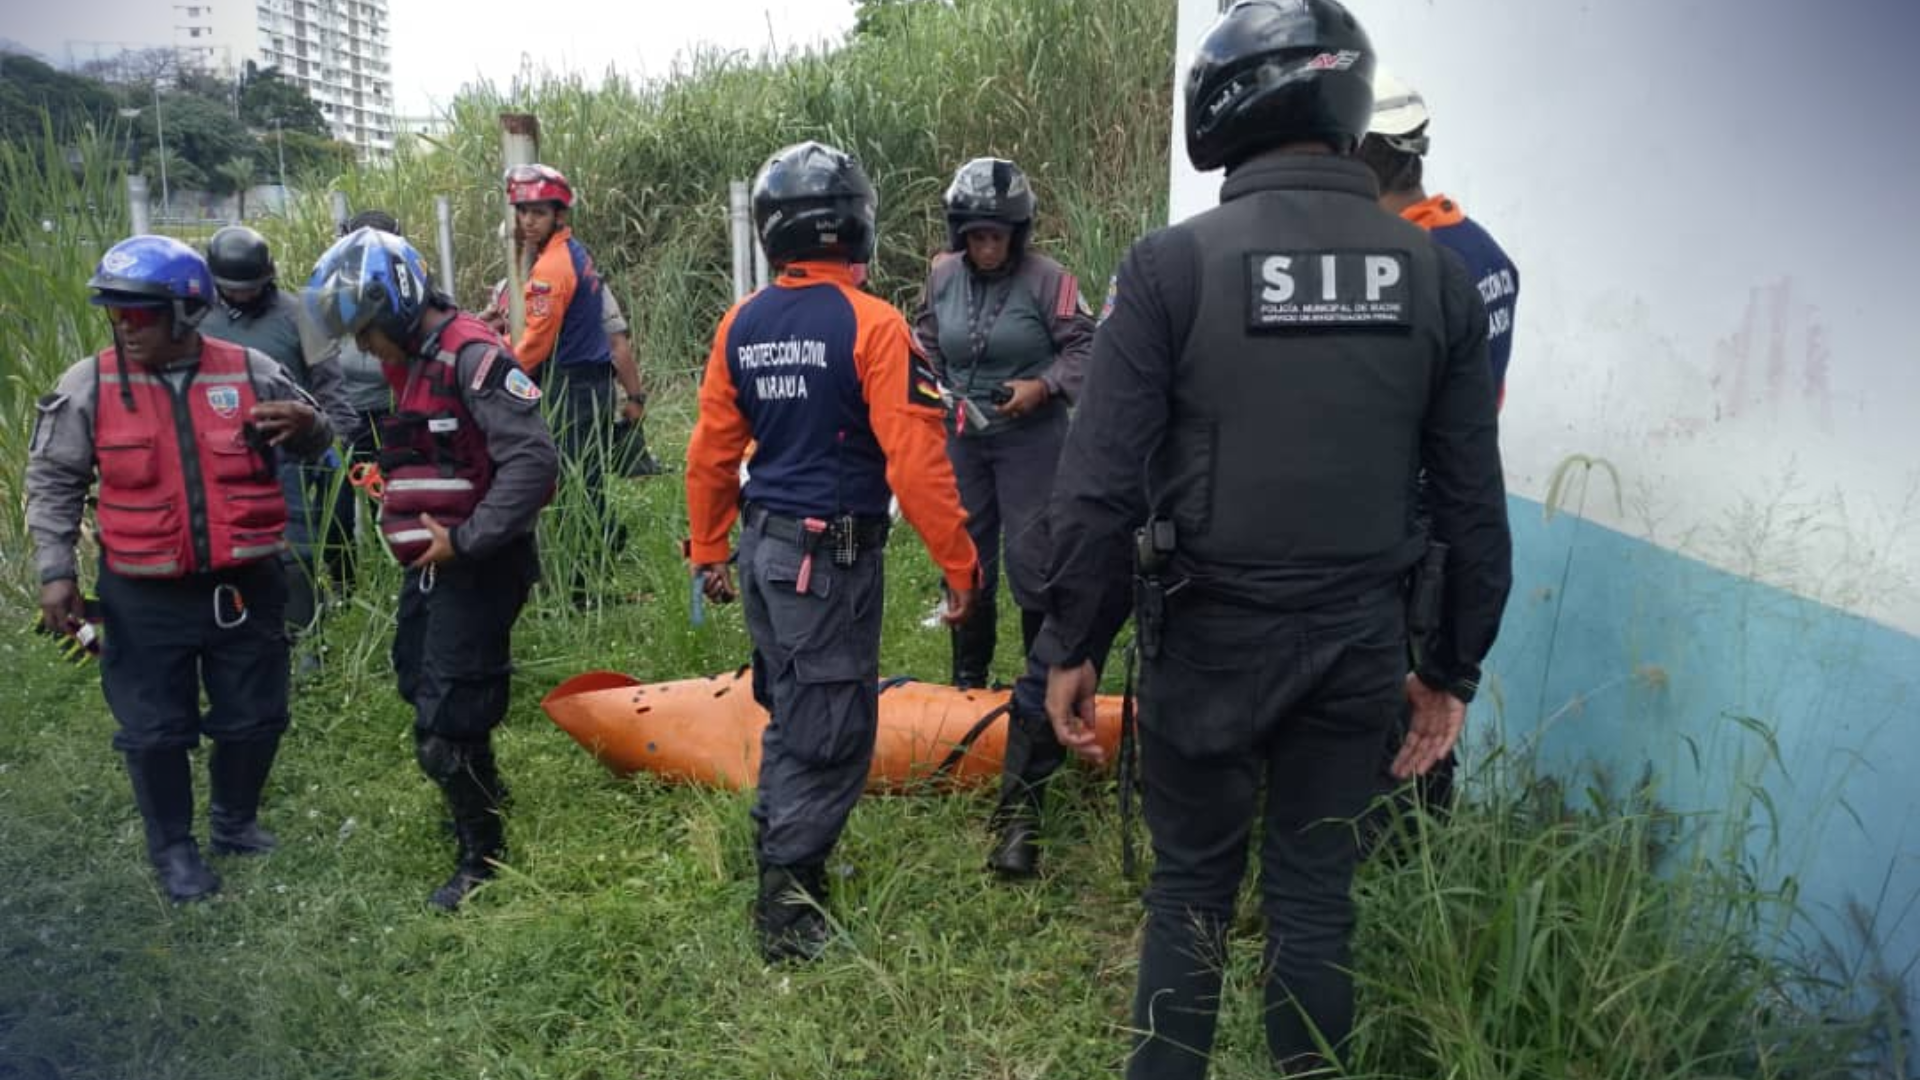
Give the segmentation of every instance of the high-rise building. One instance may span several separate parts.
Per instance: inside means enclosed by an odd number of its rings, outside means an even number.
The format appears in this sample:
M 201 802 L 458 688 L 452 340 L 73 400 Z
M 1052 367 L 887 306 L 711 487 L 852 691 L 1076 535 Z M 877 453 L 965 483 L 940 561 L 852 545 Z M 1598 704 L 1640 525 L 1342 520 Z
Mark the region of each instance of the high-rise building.
M 174 0 L 174 46 L 200 64 L 215 70 L 237 73 L 247 59 L 263 67 L 276 67 L 283 78 L 307 91 L 331 127 L 334 138 L 358 147 L 364 159 L 388 155 L 394 146 L 394 104 L 387 0 Z

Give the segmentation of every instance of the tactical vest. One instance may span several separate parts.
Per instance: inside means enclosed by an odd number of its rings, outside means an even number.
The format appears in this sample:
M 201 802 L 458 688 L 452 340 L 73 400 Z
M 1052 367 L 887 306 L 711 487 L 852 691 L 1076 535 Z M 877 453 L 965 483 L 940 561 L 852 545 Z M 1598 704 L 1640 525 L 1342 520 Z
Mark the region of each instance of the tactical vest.
M 487 494 L 494 471 L 484 435 L 463 403 L 456 361 L 463 346 L 480 342 L 491 349 L 476 370 L 475 390 L 487 379 L 493 365 L 512 363 L 499 336 L 475 317 L 460 311 L 441 327 L 429 356 L 414 358 L 403 367 L 386 365 L 383 371 L 394 393 L 394 412 L 382 419 L 379 462 L 385 485 L 379 523 L 388 548 L 403 565 L 410 564 L 429 548 L 432 535 L 420 522 L 420 514 L 429 514 L 449 530 L 466 520 Z
M 94 428 L 94 451 L 100 475 L 97 516 L 106 567 L 116 573 L 130 577 L 175 578 L 198 572 L 229 570 L 275 555 L 283 548 L 288 511 L 277 475 L 277 454 L 262 441 L 249 439 L 251 409 L 259 401 L 245 348 L 203 336 L 199 364 L 178 393 L 163 374 L 122 368 L 111 348 L 96 356 L 99 389 Z
M 1155 511 L 1175 519 L 1181 558 L 1212 568 L 1276 569 L 1347 566 L 1383 557 L 1409 565 L 1422 424 L 1447 352 L 1439 257 L 1425 233 L 1379 209 L 1361 182 L 1345 176 L 1345 164 L 1322 161 L 1303 166 L 1269 165 L 1227 182 L 1224 204 L 1175 228 L 1190 232 L 1201 278 L 1193 287 L 1195 317 L 1175 372 L 1167 438 L 1149 466 Z
M 961 253 L 948 253 L 936 259 L 929 274 L 928 303 L 937 318 L 938 342 L 947 381 L 954 391 L 970 399 L 990 421 L 985 434 L 1012 426 L 1017 422 L 1001 416 L 990 401 L 994 389 L 1013 379 L 1039 379 L 1055 362 L 1052 319 L 1071 315 L 1079 293 L 1069 274 L 1045 256 L 1029 250 L 1011 272 L 993 278 L 973 273 Z M 1060 312 L 1064 288 L 1066 309 Z

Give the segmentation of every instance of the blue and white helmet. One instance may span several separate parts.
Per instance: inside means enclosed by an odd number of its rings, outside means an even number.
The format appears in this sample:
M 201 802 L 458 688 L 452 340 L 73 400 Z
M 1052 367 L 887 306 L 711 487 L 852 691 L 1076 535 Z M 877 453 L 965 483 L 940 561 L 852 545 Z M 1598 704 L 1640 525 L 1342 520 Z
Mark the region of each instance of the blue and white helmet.
M 321 256 L 304 291 L 305 308 L 315 324 L 331 337 L 346 337 L 368 328 L 378 329 L 398 344 L 410 341 L 432 296 L 431 276 L 420 255 L 404 238 L 366 226 L 341 238 Z
M 185 335 L 203 318 L 215 293 L 214 279 L 204 258 L 190 246 L 172 238 L 155 235 L 138 235 L 117 243 L 104 254 L 87 286 L 94 291 L 89 303 L 100 306 L 169 308 L 173 315 L 173 333 L 176 339 Z

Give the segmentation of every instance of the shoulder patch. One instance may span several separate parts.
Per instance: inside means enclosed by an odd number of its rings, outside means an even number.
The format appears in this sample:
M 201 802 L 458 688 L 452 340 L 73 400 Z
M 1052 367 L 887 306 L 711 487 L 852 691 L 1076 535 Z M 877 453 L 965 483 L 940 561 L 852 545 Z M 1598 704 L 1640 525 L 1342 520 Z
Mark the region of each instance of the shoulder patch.
M 1084 300 L 1080 295 L 1077 279 L 1072 273 L 1063 273 L 1060 279 L 1058 294 L 1055 307 L 1055 319 L 1070 319 L 1078 312 L 1084 312 L 1087 308 Z
M 488 347 L 485 354 L 476 366 L 474 375 L 469 386 L 470 391 L 477 392 L 485 387 L 487 379 L 500 355 L 500 350 L 496 347 Z
M 552 284 L 543 280 L 535 279 L 530 281 L 527 288 L 527 292 L 531 295 L 551 294 L 553 288 Z
M 509 371 L 502 385 L 508 394 L 523 401 L 538 402 L 542 396 L 541 390 L 525 372 L 516 367 Z
M 1407 328 L 1411 326 L 1411 256 L 1404 250 L 1345 250 L 1255 251 L 1245 255 L 1246 329 L 1259 333 L 1319 329 Z
M 1110 276 L 1108 289 L 1096 319 L 1096 323 L 1104 323 L 1112 314 L 1116 306 L 1119 289 L 1118 276 L 1117 272 Z

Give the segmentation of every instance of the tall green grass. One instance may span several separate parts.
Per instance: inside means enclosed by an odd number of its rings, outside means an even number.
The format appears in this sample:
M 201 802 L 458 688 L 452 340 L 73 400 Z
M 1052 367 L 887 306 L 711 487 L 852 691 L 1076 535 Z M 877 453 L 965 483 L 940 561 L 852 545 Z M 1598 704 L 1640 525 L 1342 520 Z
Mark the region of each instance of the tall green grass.
M 0 631 L 0 925 L 0 1078 L 447 1077 L 1082 1077 L 1109 1073 L 1124 1055 L 1138 888 L 1120 877 L 1110 780 L 1074 771 L 1060 782 L 1045 881 L 1006 889 L 983 875 L 985 795 L 867 800 L 835 861 L 839 942 L 819 968 L 769 971 L 753 955 L 744 911 L 751 892 L 745 796 L 612 779 L 537 713 L 537 697 L 569 674 L 605 666 L 651 681 L 733 668 L 748 654 L 737 608 L 690 625 L 678 482 L 611 483 L 634 543 L 612 551 L 564 500 L 543 527 L 549 578 L 515 632 L 516 688 L 500 756 L 515 793 L 509 871 L 457 919 L 429 916 L 420 902 L 451 859 L 436 794 L 418 775 L 386 656 L 399 570 L 364 536 L 360 582 L 315 634 L 327 663 L 296 695 L 295 722 L 264 812 L 286 847 L 267 861 L 222 863 L 229 889 L 216 904 L 172 910 L 155 895 L 93 670 L 60 666 L 45 639 Z M 727 296 L 727 188 L 781 144 L 817 136 L 862 155 L 883 193 L 877 288 L 905 304 L 943 238 L 938 199 L 955 165 L 981 153 L 1014 157 L 1033 175 L 1042 202 L 1036 241 L 1091 283 L 1103 281 L 1133 238 L 1163 217 L 1173 8 L 1160 0 L 975 0 L 918 6 L 892 31 L 826 54 L 695 56 L 674 80 L 646 83 L 549 75 L 461 97 L 450 135 L 344 177 L 309 177 L 286 217 L 261 223 L 293 281 L 332 238 L 325 191 L 395 212 L 424 252 L 433 249 L 432 197 L 452 197 L 459 229 L 455 291 L 469 305 L 502 273 L 497 113 L 530 110 L 542 118 L 546 157 L 583 192 L 576 227 L 626 302 L 655 399 L 649 435 L 670 459 L 692 425 L 691 382 Z M 1728 839 L 1761 826 L 1749 804 L 1704 817 L 1671 814 L 1645 786 L 1568 791 L 1514 757 L 1441 829 L 1414 821 L 1402 857 L 1364 872 L 1358 962 L 1364 1021 L 1347 1064 L 1352 1075 L 1413 1078 L 1894 1076 L 1902 1068 L 1895 976 L 1825 984 L 1784 945 L 1796 903 L 1790 881 L 1764 877 Z M 82 286 L 100 252 L 127 228 L 112 138 L 83 139 L 75 156 L 0 152 L 0 541 L 3 627 L 26 621 L 31 584 L 18 508 L 30 405 L 65 365 L 106 339 Z M 941 679 L 947 637 L 919 626 L 939 577 L 904 529 L 889 564 L 885 671 Z M 1251 942 L 1238 949 L 1215 1076 L 1263 1076 Z M 564 584 L 571 567 L 588 565 L 612 601 L 576 613 Z

